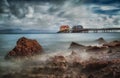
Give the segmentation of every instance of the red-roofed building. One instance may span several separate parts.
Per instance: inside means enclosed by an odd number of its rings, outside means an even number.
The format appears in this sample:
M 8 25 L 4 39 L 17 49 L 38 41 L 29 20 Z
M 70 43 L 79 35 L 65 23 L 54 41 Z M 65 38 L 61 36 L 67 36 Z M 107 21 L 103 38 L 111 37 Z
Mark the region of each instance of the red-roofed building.
M 69 31 L 70 29 L 71 28 L 67 25 L 63 25 L 61 26 L 60 27 L 60 31 Z

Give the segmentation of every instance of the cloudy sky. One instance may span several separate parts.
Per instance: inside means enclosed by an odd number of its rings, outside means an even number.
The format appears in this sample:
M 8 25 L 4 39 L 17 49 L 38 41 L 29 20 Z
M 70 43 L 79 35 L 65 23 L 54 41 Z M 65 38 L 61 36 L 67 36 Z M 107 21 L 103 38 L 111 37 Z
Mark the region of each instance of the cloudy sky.
M 44 30 L 49 30 L 56 31 L 59 29 L 60 25 L 67 24 L 71 26 L 76 25 L 82 25 L 86 28 L 91 28 L 116 27 L 120 27 L 120 0 L 0 0 L 0 29 L 14 29 L 19 28 L 25 30 L 31 29 Z

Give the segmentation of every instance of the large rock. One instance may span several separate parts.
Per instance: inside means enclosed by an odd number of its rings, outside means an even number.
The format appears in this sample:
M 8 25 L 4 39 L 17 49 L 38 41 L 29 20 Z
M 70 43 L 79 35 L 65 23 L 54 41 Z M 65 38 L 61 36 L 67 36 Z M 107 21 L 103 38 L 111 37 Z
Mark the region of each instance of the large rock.
M 90 52 L 99 53 L 109 53 L 110 51 L 110 49 L 108 47 L 104 46 L 88 46 L 86 50 L 86 52 Z
M 72 51 L 78 50 L 75 52 L 80 51 L 78 52 L 83 52 L 86 48 L 86 46 L 79 44 L 75 42 L 72 42 L 70 45 L 69 49 L 74 50 Z
M 103 46 L 113 47 L 120 46 L 120 41 L 116 41 L 118 40 L 107 43 L 103 44 Z
M 109 47 L 112 53 L 116 52 L 114 53 L 119 52 L 120 52 L 120 41 L 113 41 L 108 43 L 103 44 L 103 46 L 105 46 Z
M 69 48 L 71 49 L 78 48 L 84 48 L 86 46 L 76 43 L 77 42 L 73 42 L 71 43 Z
M 103 39 L 105 38 L 100 37 L 100 38 L 96 40 L 99 44 L 108 43 Z
M 75 42 L 72 42 L 69 48 L 70 49 L 72 49 L 73 53 L 75 51 L 76 52 L 86 52 L 84 51 L 88 52 L 101 53 L 106 53 L 110 52 L 110 51 L 109 47 L 105 46 L 86 46 L 79 44 Z M 77 50 L 78 50 L 79 51 L 77 51 Z
M 83 70 L 88 72 L 89 70 L 89 72 L 92 71 L 98 70 L 107 66 L 108 64 L 109 66 L 109 61 L 103 61 L 105 60 L 99 61 L 100 60 L 97 61 L 92 59 L 92 60 L 85 62 L 81 63 L 83 67 Z
M 22 57 L 31 56 L 35 55 L 40 54 L 43 52 L 43 48 L 42 47 L 36 40 L 28 39 L 24 37 L 23 37 L 18 40 L 16 45 L 15 48 L 6 55 L 5 59 L 16 58 L 20 57 L 21 58 Z

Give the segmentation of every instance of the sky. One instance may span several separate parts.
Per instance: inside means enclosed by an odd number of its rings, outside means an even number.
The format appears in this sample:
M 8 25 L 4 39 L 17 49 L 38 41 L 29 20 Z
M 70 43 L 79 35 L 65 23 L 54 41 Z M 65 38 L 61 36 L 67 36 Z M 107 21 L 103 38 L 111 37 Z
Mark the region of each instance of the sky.
M 0 0 L 0 29 L 21 29 L 26 30 L 33 29 L 38 30 L 58 31 L 60 26 L 63 25 L 67 25 L 71 26 L 78 25 L 83 25 L 84 28 L 101 28 L 116 27 L 120 27 L 120 0 Z

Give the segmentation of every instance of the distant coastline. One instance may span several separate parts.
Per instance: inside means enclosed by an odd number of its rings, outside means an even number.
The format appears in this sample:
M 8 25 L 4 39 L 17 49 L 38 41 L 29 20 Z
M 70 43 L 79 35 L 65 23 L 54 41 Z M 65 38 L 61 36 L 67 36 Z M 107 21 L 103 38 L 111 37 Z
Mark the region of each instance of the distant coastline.
M 27 30 L 17 29 L 2 29 L 4 30 L 0 30 L 0 34 L 47 34 L 56 33 L 56 32 L 49 31 L 37 30 L 33 30 L 35 29 L 31 30 Z

